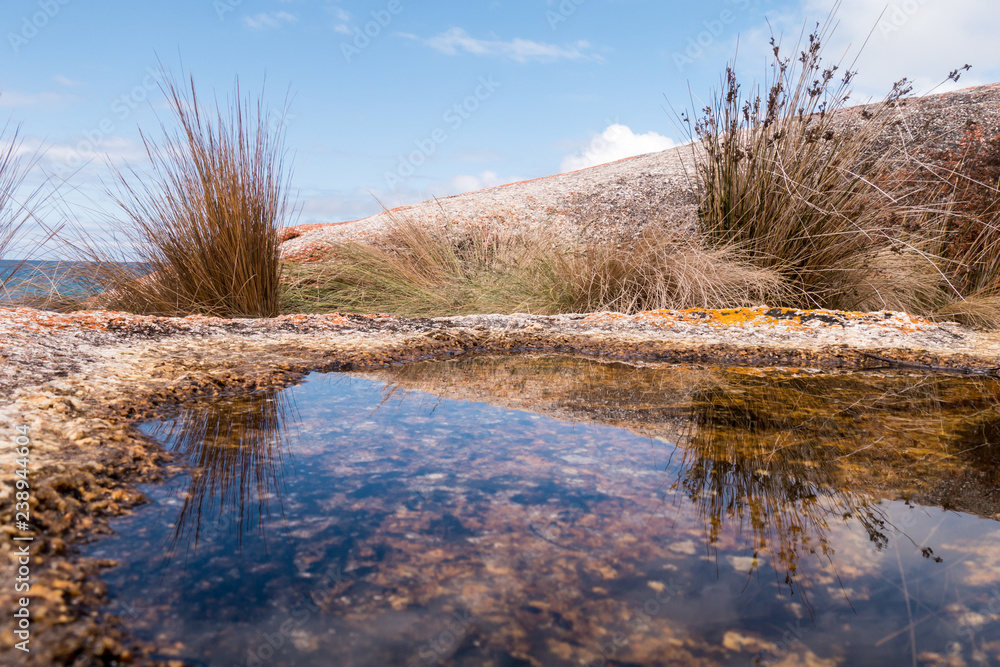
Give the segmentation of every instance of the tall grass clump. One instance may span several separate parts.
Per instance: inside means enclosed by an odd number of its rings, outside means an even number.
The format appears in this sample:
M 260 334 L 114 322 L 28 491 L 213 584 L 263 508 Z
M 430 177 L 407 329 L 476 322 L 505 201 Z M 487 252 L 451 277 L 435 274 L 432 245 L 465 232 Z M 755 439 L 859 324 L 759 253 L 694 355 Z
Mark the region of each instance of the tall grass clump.
M 1000 134 L 988 142 L 979 153 L 966 159 L 955 172 L 941 177 L 952 189 L 948 202 L 949 214 L 940 226 L 946 231 L 939 253 L 944 259 L 943 265 L 955 290 L 947 294 L 947 298 L 934 314 L 940 317 L 955 319 L 969 325 L 991 328 L 1000 328 Z
M 898 107 L 912 90 L 906 79 L 897 82 L 882 101 L 846 110 L 855 71 L 823 63 L 822 50 L 833 29 L 837 4 L 825 22 L 800 42 L 795 60 L 785 56 L 773 36 L 770 72 L 763 85 L 750 86 L 747 95 L 736 78 L 735 62 L 726 69 L 721 88 L 694 122 L 685 114 L 680 115 L 695 141 L 700 206 L 699 221 L 701 234 L 712 247 L 738 245 L 751 255 L 754 264 L 780 272 L 797 296 L 785 305 L 867 310 L 891 307 L 910 311 L 923 309 L 940 288 L 942 276 L 928 255 L 926 238 L 914 232 L 903 233 L 894 197 L 876 184 L 898 166 L 904 152 L 887 140 L 899 119 Z
M 179 131 L 170 132 L 163 126 L 164 139 L 156 142 L 143 132 L 142 139 L 152 170 L 142 175 L 134 168 L 113 171 L 117 188 L 110 192 L 120 212 L 113 225 L 128 248 L 117 258 L 88 246 L 85 253 L 91 258 L 90 279 L 103 293 L 102 306 L 144 314 L 179 315 L 195 313 L 226 317 L 266 317 L 278 314 L 280 267 L 278 231 L 290 215 L 288 175 L 285 168 L 282 123 L 276 124 L 260 99 L 242 98 L 238 81 L 228 107 L 207 108 L 197 94 L 192 76 L 186 88 L 168 77 L 162 87 Z M 131 263 L 121 262 L 127 253 Z
M 0 297 L 5 301 L 12 301 L 13 283 L 22 281 L 18 275 L 24 266 L 26 254 L 31 252 L 21 249 L 22 260 L 10 260 L 8 255 L 15 245 L 24 235 L 27 223 L 33 218 L 33 206 L 40 193 L 40 189 L 25 193 L 23 185 L 38 156 L 26 157 L 23 150 L 23 143 L 20 137 L 19 127 L 11 128 L 8 121 L 0 130 L 0 261 L 4 261 L 4 265 L 0 267 Z
M 562 238 L 544 228 L 516 229 L 507 224 L 430 227 L 395 218 L 377 240 L 346 241 L 332 248 L 326 262 L 288 266 L 283 309 L 302 312 L 378 312 L 414 316 L 522 312 L 545 314 L 607 310 L 629 312 L 667 308 L 750 306 L 781 299 L 787 287 L 777 272 L 752 265 L 744 254 L 733 248 L 711 248 L 656 225 L 633 242 L 611 244 Z

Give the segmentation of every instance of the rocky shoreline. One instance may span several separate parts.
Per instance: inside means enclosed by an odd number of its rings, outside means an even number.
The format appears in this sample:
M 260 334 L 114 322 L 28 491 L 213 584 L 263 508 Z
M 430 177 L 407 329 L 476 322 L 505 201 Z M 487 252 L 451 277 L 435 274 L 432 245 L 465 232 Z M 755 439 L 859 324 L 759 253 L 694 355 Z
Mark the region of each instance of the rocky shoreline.
M 108 521 L 144 501 L 135 484 L 162 479 L 173 467 L 171 456 L 133 427 L 190 398 L 249 392 L 296 383 L 309 372 L 371 369 L 411 361 L 485 353 L 552 352 L 637 362 L 652 361 L 712 366 L 778 366 L 832 368 L 912 367 L 995 376 L 1000 365 L 1000 336 L 896 313 L 848 313 L 760 308 L 722 311 L 664 311 L 628 316 L 611 313 L 554 316 L 500 315 L 421 319 L 358 315 L 285 316 L 269 320 L 226 320 L 202 317 L 158 318 L 107 312 L 88 312 L 65 315 L 27 309 L 0 309 L 0 382 L 4 389 L 0 413 L 0 448 L 9 464 L 1 470 L 2 532 L 14 536 L 15 435 L 17 426 L 26 426 L 30 437 L 31 533 L 32 653 L 24 654 L 13 649 L 12 618 L 4 618 L 0 657 L 28 664 L 104 664 L 116 660 L 155 661 L 150 649 L 131 644 L 121 619 L 100 610 L 104 592 L 98 573 L 112 563 L 86 562 L 74 556 L 74 547 L 108 531 Z M 5 581 L 14 581 L 17 563 L 12 539 L 0 541 Z M 15 608 L 15 591 L 7 588 L 0 592 L 3 608 Z

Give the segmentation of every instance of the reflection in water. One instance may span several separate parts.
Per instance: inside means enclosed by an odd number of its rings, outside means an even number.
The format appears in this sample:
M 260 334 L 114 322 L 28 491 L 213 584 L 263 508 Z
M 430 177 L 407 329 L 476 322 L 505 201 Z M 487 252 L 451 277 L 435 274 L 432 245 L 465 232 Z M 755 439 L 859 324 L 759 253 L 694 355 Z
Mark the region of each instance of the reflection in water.
M 836 574 L 835 547 L 829 539 L 830 523 L 853 518 L 862 525 L 875 548 L 882 551 L 889 543 L 885 514 L 876 497 L 845 484 L 839 463 L 849 457 L 863 455 L 871 441 L 869 435 L 855 423 L 860 415 L 877 409 L 866 396 L 852 396 L 849 418 L 826 378 L 805 377 L 760 379 L 750 377 L 731 387 L 718 386 L 693 393 L 690 426 L 682 438 L 685 465 L 679 467 L 675 487 L 681 488 L 696 506 L 703 521 L 706 543 L 713 547 L 723 533 L 732 532 L 742 537 L 752 554 L 751 573 L 758 568 L 760 555 L 768 553 L 776 575 L 784 572 L 784 582 L 793 593 L 798 591 L 812 615 L 808 592 L 810 584 L 799 559 L 815 555 Z M 853 453 L 840 453 L 848 447 Z
M 95 546 L 88 557 L 113 557 L 124 563 L 107 574 L 111 599 L 143 599 L 134 631 L 172 655 L 215 665 L 608 665 L 891 664 L 901 656 L 941 665 L 1000 657 L 1000 617 L 988 611 L 992 587 L 1000 586 L 1000 532 L 992 518 L 1000 512 L 994 471 L 1000 396 L 993 381 L 906 373 L 819 373 L 637 366 L 567 358 L 478 358 L 403 366 L 370 374 L 317 376 L 282 393 L 190 407 L 154 432 L 191 462 L 183 499 L 152 486 L 150 506 L 116 524 L 117 535 Z M 198 547 L 184 562 L 156 563 L 163 542 Z M 264 549 L 264 532 L 288 536 Z M 155 567 L 162 567 L 158 587 L 147 584 Z M 230 531 L 201 530 L 230 520 Z
M 740 537 L 751 556 L 747 575 L 751 577 L 765 554 L 791 592 L 801 594 L 809 610 L 809 581 L 800 559 L 815 556 L 836 577 L 835 546 L 829 539 L 830 526 L 852 520 L 861 525 L 876 550 L 887 548 L 892 527 L 880 502 L 884 499 L 912 500 L 989 516 L 999 513 L 1000 385 L 992 379 L 913 373 L 818 373 L 639 366 L 574 359 L 540 358 L 529 365 L 509 357 L 482 357 L 474 359 L 414 364 L 369 374 L 389 380 L 393 391 L 403 388 L 611 424 L 674 442 L 680 449 L 678 465 L 672 465 L 666 487 L 683 492 L 702 518 L 705 547 L 712 552 L 722 534 Z M 934 546 L 912 544 L 924 556 L 934 560 Z
M 288 429 L 295 424 L 295 410 L 286 393 L 270 389 L 235 399 L 184 406 L 174 419 L 156 424 L 147 434 L 164 442 L 171 450 L 182 453 L 191 470 L 187 489 L 167 546 L 171 553 L 181 546 L 185 551 L 196 550 L 203 526 L 214 525 L 235 534 L 237 549 L 242 548 L 245 533 L 255 530 L 266 544 L 263 519 L 271 516 L 272 510 L 284 517 L 283 497 L 285 461 L 289 447 Z
M 855 375 L 783 377 L 774 375 L 745 377 L 693 393 L 690 428 L 679 441 L 685 450 L 685 466 L 681 467 L 679 485 L 698 506 L 705 521 L 706 540 L 713 545 L 721 532 L 734 529 L 745 536 L 755 556 L 765 549 L 786 569 L 786 582 L 792 587 L 801 554 L 819 554 L 832 564 L 834 549 L 827 538 L 830 522 L 852 518 L 862 523 L 874 548 L 882 551 L 889 543 L 886 518 L 878 502 L 882 497 L 909 499 L 920 486 L 936 481 L 946 484 L 963 459 L 979 470 L 964 469 L 966 479 L 979 482 L 978 513 L 996 497 L 995 468 L 988 464 L 996 454 L 995 435 L 988 427 L 1000 419 L 997 381 L 907 374 L 876 377 Z M 934 549 L 922 545 L 922 553 L 931 558 Z

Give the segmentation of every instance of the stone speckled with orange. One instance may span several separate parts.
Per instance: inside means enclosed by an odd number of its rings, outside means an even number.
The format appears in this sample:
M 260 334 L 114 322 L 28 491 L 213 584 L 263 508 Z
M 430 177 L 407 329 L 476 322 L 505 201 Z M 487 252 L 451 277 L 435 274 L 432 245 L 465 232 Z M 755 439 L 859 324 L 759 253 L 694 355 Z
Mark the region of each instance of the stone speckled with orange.
M 34 630 L 40 649 L 26 664 L 54 664 L 65 660 L 57 656 L 78 655 L 82 665 L 123 659 L 126 654 L 141 662 L 144 648 L 132 642 L 115 620 L 100 611 L 104 593 L 97 575 L 101 566 L 71 557 L 71 546 L 106 528 L 108 520 L 142 501 L 134 484 L 159 478 L 172 465 L 170 456 L 132 427 L 137 422 L 155 417 L 184 399 L 250 391 L 297 382 L 308 372 L 375 368 L 412 361 L 485 353 L 556 352 L 627 360 L 725 366 L 868 367 L 883 364 L 866 356 L 869 351 L 904 362 L 988 372 L 999 364 L 1000 336 L 894 313 L 847 313 L 767 309 L 660 311 L 630 315 L 601 313 L 542 316 L 519 314 L 417 319 L 355 314 L 289 315 L 271 319 L 169 318 L 100 311 L 62 314 L 19 308 L 0 310 L 0 433 L 12 433 L 18 423 L 31 427 L 31 460 L 39 534 L 35 542 L 38 587 L 46 592 Z M 0 471 L 0 526 L 12 525 L 11 466 Z M 0 663 L 10 656 L 10 619 L 0 618 Z M 0 540 L 0 577 L 11 575 L 10 540 Z M 0 456 L 12 457 L 13 438 L 0 437 Z M 0 589 L 0 608 L 10 608 L 12 591 Z

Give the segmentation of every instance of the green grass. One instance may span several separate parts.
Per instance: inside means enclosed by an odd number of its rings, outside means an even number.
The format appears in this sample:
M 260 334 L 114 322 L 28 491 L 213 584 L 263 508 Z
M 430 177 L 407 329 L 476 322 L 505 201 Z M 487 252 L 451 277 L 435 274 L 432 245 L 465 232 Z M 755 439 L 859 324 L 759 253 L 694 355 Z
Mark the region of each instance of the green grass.
M 287 312 L 377 312 L 414 316 L 525 312 L 537 314 L 606 310 L 631 311 L 676 307 L 722 307 L 732 305 L 755 305 L 781 296 L 784 284 L 775 272 L 750 265 L 741 253 L 731 248 L 709 248 L 666 229 L 652 229 L 630 244 L 566 243 L 543 230 L 510 232 L 495 228 L 427 228 L 406 220 L 395 219 L 378 242 L 348 242 L 335 247 L 324 263 L 286 264 L 282 309 Z

